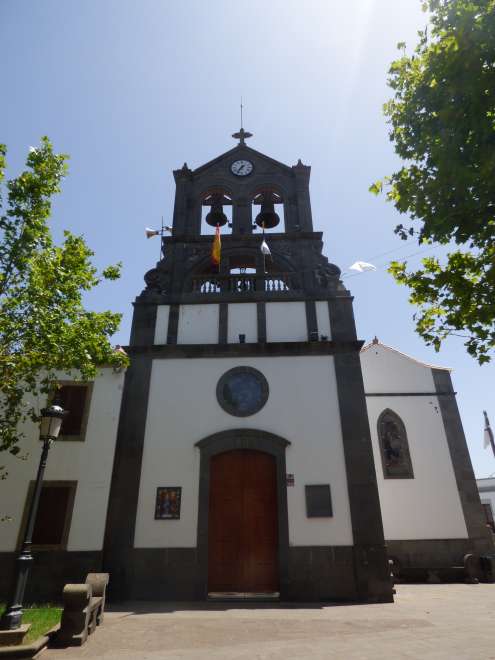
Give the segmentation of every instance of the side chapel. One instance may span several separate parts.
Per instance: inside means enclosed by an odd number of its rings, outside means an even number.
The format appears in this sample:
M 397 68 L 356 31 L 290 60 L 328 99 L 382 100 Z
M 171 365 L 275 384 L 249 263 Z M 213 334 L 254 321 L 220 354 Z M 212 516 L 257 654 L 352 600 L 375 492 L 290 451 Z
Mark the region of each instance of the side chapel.
M 35 559 L 30 587 L 32 597 L 53 597 L 65 582 L 76 582 L 89 570 L 109 570 L 112 599 L 195 600 L 242 594 L 302 601 L 315 600 L 385 602 L 393 600 L 388 557 L 393 557 L 404 574 L 424 578 L 434 570 L 445 576 L 470 552 L 492 552 L 448 369 L 422 364 L 375 340 L 364 348 L 355 331 L 352 296 L 342 283 L 339 270 L 323 253 L 322 232 L 314 232 L 309 191 L 310 167 L 300 162 L 288 167 L 245 144 L 250 134 L 240 129 L 235 147 L 193 171 L 186 165 L 175 171 L 176 193 L 171 236 L 162 235 L 162 259 L 145 276 L 146 287 L 136 299 L 128 353 L 132 364 L 124 375 L 107 369 L 89 386 L 64 374 L 61 392 L 70 414 L 49 460 L 34 537 Z M 27 461 L 9 461 L 10 478 L 0 484 L 2 511 L 14 520 L 0 539 L 0 592 L 5 590 L 22 529 L 24 509 L 40 451 L 35 428 L 27 428 Z M 212 265 L 213 228 L 221 227 L 221 260 Z

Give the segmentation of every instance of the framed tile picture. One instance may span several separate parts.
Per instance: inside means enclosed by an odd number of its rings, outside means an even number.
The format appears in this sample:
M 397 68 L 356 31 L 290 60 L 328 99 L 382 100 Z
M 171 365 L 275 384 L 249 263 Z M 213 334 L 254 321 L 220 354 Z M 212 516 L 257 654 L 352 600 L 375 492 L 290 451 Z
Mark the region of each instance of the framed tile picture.
M 181 487 L 158 487 L 157 489 L 155 509 L 155 520 L 176 519 L 180 519 L 181 499 Z

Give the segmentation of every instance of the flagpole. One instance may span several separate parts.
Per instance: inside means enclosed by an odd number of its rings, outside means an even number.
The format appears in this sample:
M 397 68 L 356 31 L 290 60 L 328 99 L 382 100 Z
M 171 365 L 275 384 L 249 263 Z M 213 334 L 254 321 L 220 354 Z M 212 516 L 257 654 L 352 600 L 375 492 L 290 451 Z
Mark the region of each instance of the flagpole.
M 262 249 L 263 259 L 263 269 L 265 275 L 266 273 L 266 259 L 264 251 Z M 262 226 L 262 246 L 263 244 L 265 233 L 265 224 L 263 221 Z
M 220 226 L 218 223 L 216 226 L 216 233 L 218 237 L 218 240 L 220 240 Z M 218 268 L 218 272 L 220 275 L 221 265 L 221 251 L 219 255 Z
M 495 457 L 495 444 L 494 435 L 489 422 L 488 416 L 486 411 L 483 411 L 485 422 L 485 432 L 487 432 L 494 457 Z

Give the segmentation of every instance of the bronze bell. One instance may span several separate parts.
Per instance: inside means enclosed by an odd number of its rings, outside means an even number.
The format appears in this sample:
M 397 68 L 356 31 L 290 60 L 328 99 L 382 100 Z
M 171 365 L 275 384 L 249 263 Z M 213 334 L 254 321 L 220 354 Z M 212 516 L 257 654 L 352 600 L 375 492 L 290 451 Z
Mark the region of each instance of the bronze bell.
M 228 221 L 227 216 L 223 212 L 223 208 L 222 201 L 223 197 L 221 195 L 214 198 L 211 205 L 211 209 L 206 216 L 205 220 L 208 225 L 215 227 L 218 225 L 221 226 L 225 225 Z
M 260 227 L 268 229 L 272 228 L 278 225 L 280 221 L 278 214 L 274 211 L 274 204 L 273 197 L 269 193 L 263 195 L 261 203 L 261 209 L 255 220 L 256 224 Z

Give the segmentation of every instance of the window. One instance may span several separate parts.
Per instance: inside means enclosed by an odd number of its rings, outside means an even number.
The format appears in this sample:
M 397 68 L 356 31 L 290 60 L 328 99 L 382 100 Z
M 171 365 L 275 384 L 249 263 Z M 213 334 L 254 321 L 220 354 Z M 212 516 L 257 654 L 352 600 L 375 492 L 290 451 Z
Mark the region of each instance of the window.
M 414 478 L 406 431 L 404 423 L 398 415 L 390 409 L 386 409 L 381 414 L 378 420 L 378 435 L 383 468 L 385 478 Z
M 59 383 L 59 388 L 56 395 L 63 407 L 68 412 L 63 421 L 60 436 L 60 440 L 66 440 L 83 441 L 85 438 L 86 428 L 90 405 L 92 389 L 92 383 L 80 383 L 63 381 Z
M 76 481 L 43 481 L 39 504 L 33 531 L 32 544 L 35 549 L 66 549 L 67 541 L 71 522 L 74 499 L 77 483 Z M 34 489 L 34 481 L 29 484 L 19 542 L 22 543 L 27 522 L 27 517 Z
M 482 502 L 482 506 L 484 511 L 487 527 L 488 525 L 495 534 L 495 523 L 493 515 L 492 507 L 490 502 Z

